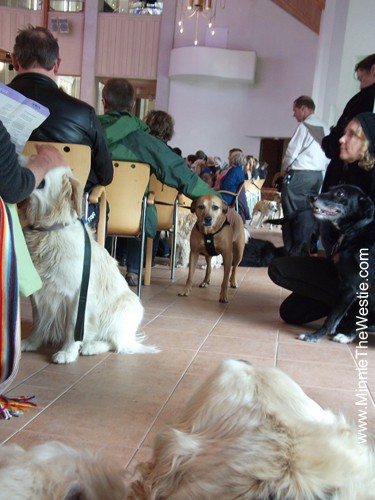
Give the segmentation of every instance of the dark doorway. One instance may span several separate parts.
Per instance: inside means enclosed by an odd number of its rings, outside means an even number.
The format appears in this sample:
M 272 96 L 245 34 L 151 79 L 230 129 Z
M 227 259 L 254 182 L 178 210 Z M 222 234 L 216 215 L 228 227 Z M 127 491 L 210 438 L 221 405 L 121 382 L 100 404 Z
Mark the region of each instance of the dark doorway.
M 288 143 L 289 139 L 278 139 L 265 138 L 261 139 L 259 159 L 262 162 L 268 162 L 268 174 L 263 187 L 273 187 L 273 181 L 276 173 L 280 171 L 283 155 L 286 147 Z

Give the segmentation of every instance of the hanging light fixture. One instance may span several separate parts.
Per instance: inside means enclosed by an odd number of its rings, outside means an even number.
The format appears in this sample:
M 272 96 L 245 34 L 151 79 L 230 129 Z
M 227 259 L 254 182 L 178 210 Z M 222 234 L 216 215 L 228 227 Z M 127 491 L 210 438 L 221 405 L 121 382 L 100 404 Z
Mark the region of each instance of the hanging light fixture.
M 213 36 L 215 33 L 215 21 L 217 4 L 219 3 L 221 8 L 224 9 L 226 0 L 181 0 L 181 10 L 178 25 L 181 34 L 184 30 L 183 23 L 184 18 L 191 18 L 196 17 L 195 34 L 195 38 L 194 45 L 198 45 L 198 34 L 200 18 L 201 17 L 205 18 L 208 22 L 208 26 Z

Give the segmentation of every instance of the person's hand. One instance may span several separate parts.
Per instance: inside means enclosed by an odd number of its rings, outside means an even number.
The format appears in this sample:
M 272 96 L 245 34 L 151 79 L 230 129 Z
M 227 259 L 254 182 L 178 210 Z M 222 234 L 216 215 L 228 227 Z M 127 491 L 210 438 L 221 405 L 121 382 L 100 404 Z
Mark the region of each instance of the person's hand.
M 64 166 L 68 166 L 64 156 L 54 146 L 46 144 L 36 144 L 35 146 L 37 153 L 34 158 L 41 166 L 45 165 L 48 170 L 55 167 Z
M 29 161 L 26 166 L 26 168 L 30 169 L 33 173 L 35 177 L 35 186 L 37 187 L 41 182 L 44 178 L 48 171 L 54 168 L 61 166 L 67 166 L 67 163 L 63 155 L 54 146 L 46 144 L 36 144 L 35 146 L 37 154 L 30 157 Z

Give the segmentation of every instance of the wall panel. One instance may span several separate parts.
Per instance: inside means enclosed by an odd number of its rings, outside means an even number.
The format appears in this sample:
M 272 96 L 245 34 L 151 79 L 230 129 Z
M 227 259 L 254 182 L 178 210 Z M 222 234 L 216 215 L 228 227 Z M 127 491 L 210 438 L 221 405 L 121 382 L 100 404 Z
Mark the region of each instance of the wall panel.
M 98 33 L 96 55 L 96 75 L 100 77 L 125 77 L 137 79 L 156 79 L 160 24 L 160 16 L 142 16 L 100 13 L 98 20 Z

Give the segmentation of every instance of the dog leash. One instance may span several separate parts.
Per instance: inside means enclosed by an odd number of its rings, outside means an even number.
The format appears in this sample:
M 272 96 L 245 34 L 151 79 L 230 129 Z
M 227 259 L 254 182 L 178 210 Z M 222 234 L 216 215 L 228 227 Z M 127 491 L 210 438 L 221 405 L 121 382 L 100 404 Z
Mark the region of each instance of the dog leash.
M 229 225 L 229 223 L 227 219 L 226 218 L 223 224 L 216 232 L 209 234 L 203 234 L 205 245 L 207 252 L 210 256 L 216 256 L 220 254 L 215 250 L 214 240 L 214 236 L 220 232 L 225 226 Z M 199 230 L 198 223 L 197 225 L 196 223 L 196 227 L 199 232 Z
M 87 298 L 87 294 L 90 274 L 91 260 L 91 245 L 89 236 L 83 220 L 79 219 L 83 226 L 85 240 L 83 265 L 81 285 L 78 307 L 76 323 L 74 333 L 74 341 L 82 341 L 84 336 L 84 327 L 85 313 Z

